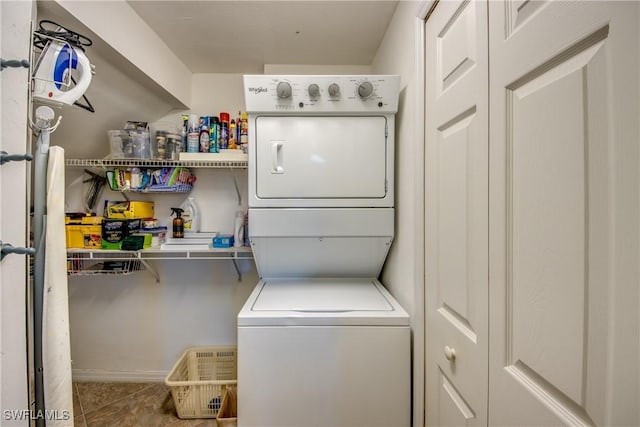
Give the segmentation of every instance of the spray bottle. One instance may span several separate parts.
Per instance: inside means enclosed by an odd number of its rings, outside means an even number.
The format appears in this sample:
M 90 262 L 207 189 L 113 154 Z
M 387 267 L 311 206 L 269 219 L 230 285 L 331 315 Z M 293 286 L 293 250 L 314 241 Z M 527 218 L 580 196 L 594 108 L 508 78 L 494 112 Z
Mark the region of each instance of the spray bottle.
M 172 238 L 184 238 L 184 221 L 182 217 L 183 209 L 179 208 L 171 208 L 172 212 L 171 215 L 176 214 L 176 218 L 173 219 L 173 231 Z

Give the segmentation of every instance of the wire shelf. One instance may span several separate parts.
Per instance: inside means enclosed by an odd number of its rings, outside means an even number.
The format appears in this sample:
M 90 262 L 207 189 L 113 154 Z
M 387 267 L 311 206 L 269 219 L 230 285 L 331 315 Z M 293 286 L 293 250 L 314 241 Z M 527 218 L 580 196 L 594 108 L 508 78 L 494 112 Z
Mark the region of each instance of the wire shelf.
M 107 255 L 98 259 L 87 253 L 74 253 L 68 254 L 67 263 L 67 273 L 71 276 L 113 275 L 127 275 L 145 270 L 145 266 L 141 260 L 133 254 L 111 254 L 115 256 Z
M 125 275 L 141 271 L 147 271 L 156 277 L 156 282 L 160 281 L 159 275 L 150 263 L 151 261 L 174 260 L 228 260 L 232 261 L 238 275 L 238 281 L 242 280 L 242 275 L 237 262 L 243 260 L 253 260 L 253 253 L 251 247 L 233 247 L 231 248 L 213 248 L 202 250 L 167 249 L 151 248 L 134 251 L 118 250 L 84 249 L 67 249 L 68 274 L 80 276 L 95 275 Z M 118 261 L 122 264 L 114 264 Z
M 176 166 L 199 168 L 235 168 L 240 169 L 247 168 L 248 160 L 156 160 L 134 159 L 66 159 L 65 164 L 70 167 L 153 167 Z

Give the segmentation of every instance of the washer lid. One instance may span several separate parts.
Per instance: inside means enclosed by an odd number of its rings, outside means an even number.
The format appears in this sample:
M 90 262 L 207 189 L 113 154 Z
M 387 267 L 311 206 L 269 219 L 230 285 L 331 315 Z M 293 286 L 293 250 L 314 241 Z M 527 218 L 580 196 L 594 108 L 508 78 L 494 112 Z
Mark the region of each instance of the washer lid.
M 266 279 L 261 292 L 252 307 L 252 311 L 277 311 L 324 312 L 375 311 L 392 311 L 393 307 L 371 280 L 353 279 L 344 278 L 340 279 L 280 279 L 274 280 Z
M 409 316 L 377 280 L 369 278 L 268 278 L 259 282 L 238 315 L 238 327 L 257 326 L 409 326 Z

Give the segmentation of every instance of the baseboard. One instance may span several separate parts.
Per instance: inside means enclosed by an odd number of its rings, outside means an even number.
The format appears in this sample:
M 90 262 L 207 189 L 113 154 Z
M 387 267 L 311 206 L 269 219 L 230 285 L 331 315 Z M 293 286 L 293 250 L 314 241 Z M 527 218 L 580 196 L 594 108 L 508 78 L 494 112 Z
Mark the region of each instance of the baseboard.
M 158 383 L 164 381 L 169 371 L 115 371 L 101 370 L 79 369 L 72 369 L 72 375 L 73 381 L 84 382 L 153 382 Z

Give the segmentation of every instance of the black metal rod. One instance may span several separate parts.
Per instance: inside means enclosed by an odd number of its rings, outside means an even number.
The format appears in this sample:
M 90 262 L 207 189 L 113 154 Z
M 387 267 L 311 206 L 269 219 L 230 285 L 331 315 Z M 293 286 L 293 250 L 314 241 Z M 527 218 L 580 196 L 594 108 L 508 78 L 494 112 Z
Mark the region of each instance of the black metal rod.
M 8 67 L 17 68 L 29 68 L 30 64 L 28 60 L 7 60 L 0 58 L 0 66 L 1 64 L 0 70 L 3 70 Z
M 31 161 L 34 157 L 30 154 L 15 154 L 11 155 L 4 151 L 0 151 L 0 165 L 4 165 L 4 163 L 12 161 Z
M 5 256 L 9 254 L 15 254 L 34 255 L 35 253 L 35 248 L 15 247 L 10 244 L 0 242 L 0 260 L 4 259 Z

